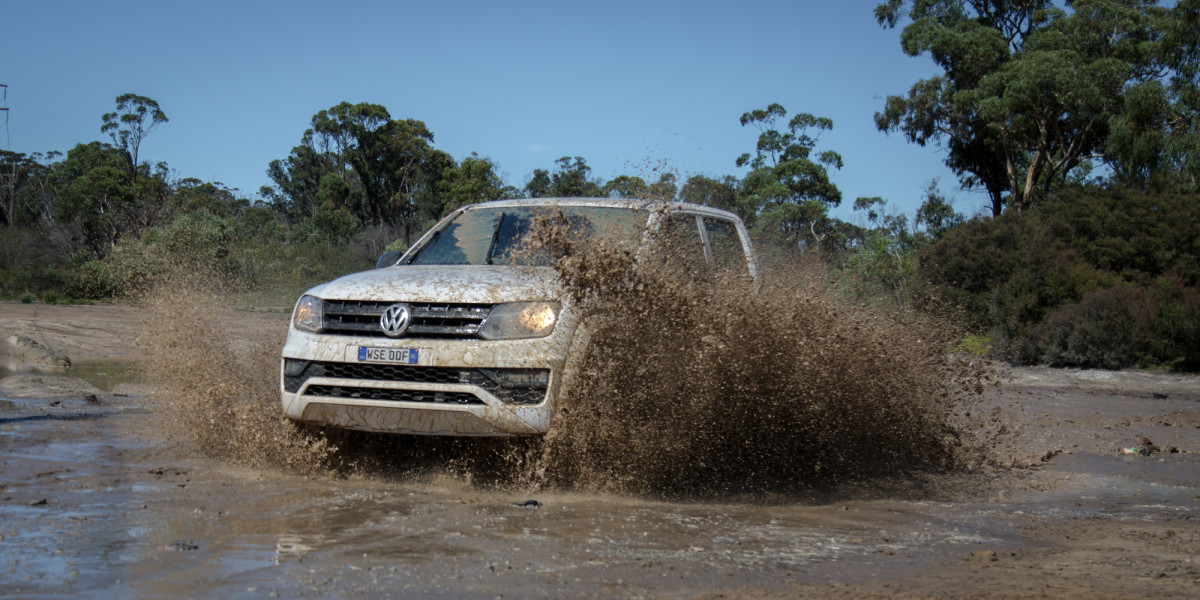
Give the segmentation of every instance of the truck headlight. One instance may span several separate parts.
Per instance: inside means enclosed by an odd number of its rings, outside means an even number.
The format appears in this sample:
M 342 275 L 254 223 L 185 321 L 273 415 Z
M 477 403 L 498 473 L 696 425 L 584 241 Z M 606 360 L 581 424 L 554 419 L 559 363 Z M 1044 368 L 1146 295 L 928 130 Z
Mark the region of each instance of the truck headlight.
M 292 322 L 294 327 L 299 330 L 317 333 L 321 331 L 323 327 L 323 300 L 312 296 L 303 296 L 297 304 L 293 314 Z
M 519 339 L 545 337 L 551 333 L 556 322 L 560 306 L 558 302 L 520 302 L 495 305 L 479 330 L 480 337 L 490 340 Z

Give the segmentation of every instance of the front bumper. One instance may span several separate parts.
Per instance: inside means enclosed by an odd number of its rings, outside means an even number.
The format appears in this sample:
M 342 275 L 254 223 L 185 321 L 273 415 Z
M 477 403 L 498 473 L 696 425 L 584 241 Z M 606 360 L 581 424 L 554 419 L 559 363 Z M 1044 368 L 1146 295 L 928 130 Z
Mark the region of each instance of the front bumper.
M 423 339 L 387 339 L 311 333 L 290 329 L 283 351 L 280 372 L 280 391 L 284 413 L 293 420 L 356 430 L 427 435 L 478 436 L 507 436 L 545 433 L 549 427 L 550 416 L 561 381 L 572 330 L 561 323 L 547 338 L 499 341 Z M 417 349 L 417 364 L 380 364 L 354 361 L 358 347 Z

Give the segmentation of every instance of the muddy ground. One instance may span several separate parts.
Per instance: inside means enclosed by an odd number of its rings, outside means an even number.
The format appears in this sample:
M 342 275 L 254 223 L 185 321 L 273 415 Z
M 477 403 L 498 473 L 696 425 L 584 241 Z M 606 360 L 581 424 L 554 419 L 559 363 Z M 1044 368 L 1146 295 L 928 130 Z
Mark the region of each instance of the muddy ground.
M 1053 598 L 1194 598 L 1200 596 L 1200 385 L 1196 377 L 1152 373 L 1013 369 L 1004 385 L 988 393 L 981 407 L 1009 432 L 994 453 L 1006 465 L 978 473 L 908 478 L 763 503 L 665 502 L 626 496 L 479 488 L 460 477 L 303 477 L 276 471 L 242 469 L 163 440 L 146 387 L 131 382 L 127 368 L 138 351 L 132 332 L 140 310 L 129 306 L 49 306 L 0 303 L 0 341 L 21 334 L 72 358 L 73 367 L 37 369 L 0 358 L 0 596 L 8 598 L 109 597 L 561 597 L 736 598 L 844 597 Z M 287 323 L 283 312 L 240 312 L 227 326 L 248 339 L 276 332 Z M 1140 440 L 1159 448 L 1149 455 L 1122 453 Z

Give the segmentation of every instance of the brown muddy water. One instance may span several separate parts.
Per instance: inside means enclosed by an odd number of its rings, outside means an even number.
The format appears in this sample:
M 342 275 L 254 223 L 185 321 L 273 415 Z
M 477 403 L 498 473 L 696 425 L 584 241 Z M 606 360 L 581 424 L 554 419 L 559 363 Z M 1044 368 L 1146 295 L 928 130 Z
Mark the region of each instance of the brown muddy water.
M 794 290 L 703 296 L 607 276 L 608 258 L 595 254 L 595 265 L 574 265 L 580 298 L 602 312 L 658 305 L 622 327 L 595 332 L 607 348 L 639 348 L 589 359 L 590 381 L 545 442 L 450 441 L 299 431 L 279 416 L 275 389 L 282 317 L 187 310 L 212 303 L 200 296 L 171 294 L 144 303 L 136 369 L 98 386 L 65 372 L 4 374 L 0 389 L 0 596 L 13 598 L 304 597 L 599 597 L 666 598 L 916 597 L 1195 597 L 1200 581 L 1200 384 L 1191 376 L 1014 368 L 992 387 L 985 369 L 949 355 L 931 324 L 892 322 Z M 729 315 L 761 314 L 772 318 L 732 327 Z M 713 356 L 748 357 L 715 369 Z M 118 381 L 136 371 L 144 386 Z M 261 320 L 265 327 L 223 326 Z M 679 320 L 681 305 L 698 318 Z M 757 311 L 728 311 L 749 302 Z
M 165 442 L 144 399 L 104 396 L 96 404 L 73 398 L 8 398 L 0 408 L 0 595 L 13 598 L 302 597 L 754 597 L 1102 597 L 1193 597 L 1200 582 L 1198 415 L 1193 383 L 1159 375 L 1130 388 L 1122 381 L 1104 388 L 1062 372 L 1018 371 L 1019 380 L 983 399 L 1009 426 L 1020 429 L 1008 456 L 1015 466 L 972 473 L 906 477 L 762 502 L 658 501 L 635 495 L 479 486 L 453 469 L 413 474 L 300 475 L 277 468 L 246 468 Z M 1142 434 L 1164 449 L 1151 456 L 1118 454 Z

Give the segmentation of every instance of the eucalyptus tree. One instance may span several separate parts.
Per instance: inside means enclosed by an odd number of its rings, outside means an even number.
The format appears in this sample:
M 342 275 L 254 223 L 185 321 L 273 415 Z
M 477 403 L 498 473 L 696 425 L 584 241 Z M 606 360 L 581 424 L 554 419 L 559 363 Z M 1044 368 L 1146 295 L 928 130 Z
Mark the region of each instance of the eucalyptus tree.
M 161 124 L 169 120 L 156 101 L 150 98 L 126 92 L 116 98 L 116 111 L 103 114 L 101 131 L 109 134 L 116 147 L 123 149 L 128 156 L 128 171 L 133 180 L 137 181 L 140 162 L 139 156 L 140 146 L 146 137 Z
M 343 102 L 327 110 L 320 111 L 313 119 L 313 131 L 334 142 L 339 159 L 350 166 L 357 175 L 363 190 L 363 204 L 354 208 L 361 220 L 378 224 L 401 225 L 408 232 L 412 227 L 412 218 L 417 210 L 411 196 L 416 191 L 417 173 L 432 149 L 433 135 L 422 122 L 414 119 L 393 120 L 385 107 L 377 104 Z
M 843 166 L 842 156 L 831 150 L 815 152 L 821 132 L 832 130 L 833 120 L 801 112 L 786 121 L 786 129 L 781 126 L 788 113 L 781 104 L 773 103 L 765 108 L 744 113 L 740 120 L 742 126 L 753 126 L 760 132 L 754 153 L 745 153 L 736 160 L 737 167 L 751 167 L 741 183 L 745 213 L 765 233 L 793 243 L 804 240 L 819 243 L 822 236 L 818 231 L 828 224 L 827 209 L 841 204 L 841 192 L 829 179 L 828 168 L 839 169 Z
M 311 218 L 320 205 L 317 198 L 321 182 L 325 175 L 344 172 L 341 166 L 344 162 L 336 155 L 328 150 L 319 150 L 314 140 L 314 132 L 308 129 L 303 136 L 300 144 L 294 147 L 286 158 L 273 160 L 268 165 L 267 174 L 274 184 L 274 188 L 265 190 L 276 210 L 295 218 Z
M 623 174 L 611 179 L 602 186 L 601 190 L 604 196 L 614 198 L 644 198 L 648 196 L 650 187 L 642 177 L 626 175 Z
M 522 191 L 528 197 L 534 198 L 545 197 L 601 197 L 618 192 L 613 189 L 605 190 L 603 180 L 591 178 L 592 169 L 583 157 L 574 157 L 564 156 L 555 160 L 556 169 L 552 171 L 545 169 L 535 169 Z
M 1063 6 L 1049 0 L 889 0 L 875 7 L 876 20 L 889 29 L 905 21 L 900 44 L 909 56 L 928 54 L 943 71 L 940 75 L 916 82 L 906 95 L 888 96 L 883 110 L 874 116 L 879 130 L 902 132 L 912 143 L 942 145 L 947 151 L 946 163 L 967 188 L 981 188 L 989 194 L 994 216 L 1010 204 L 1019 212 L 1093 164 L 1109 164 L 1117 174 L 1133 172 L 1139 160 L 1143 169 L 1157 167 L 1133 149 L 1147 138 L 1114 145 L 1109 134 L 1124 128 L 1131 131 L 1154 119 L 1139 118 L 1129 111 L 1137 107 L 1159 114 L 1152 106 L 1164 77 L 1171 71 L 1163 41 L 1164 27 L 1179 16 L 1149 0 L 1076 0 Z
M 660 175 L 658 181 L 649 184 L 640 176 L 620 175 L 606 182 L 600 189 L 600 194 L 607 197 L 620 198 L 649 199 L 668 201 L 676 199 L 677 192 L 676 177 L 674 173 L 666 172 Z
M 294 148 L 287 160 L 271 162 L 268 174 L 288 199 L 287 204 L 302 215 L 311 216 L 322 205 L 317 200 L 324 176 L 335 173 L 346 184 L 341 203 L 363 224 L 397 228 L 403 230 L 404 240 L 408 243 L 427 217 L 424 205 L 431 202 L 444 168 L 453 162 L 448 155 L 433 148 L 433 135 L 422 121 L 414 119 L 393 119 L 385 107 L 377 104 L 343 102 L 314 115 L 300 145 Z
M 52 166 L 52 179 L 55 192 L 50 214 L 55 223 L 76 228 L 81 241 L 97 256 L 103 257 L 122 235 L 130 231 L 133 220 L 130 216 L 138 200 L 138 190 L 127 167 L 127 154 L 120 149 L 98 142 L 78 145 L 67 153 L 66 158 Z
M 1200 0 L 1179 0 L 1160 22 L 1161 37 L 1159 43 L 1165 76 L 1144 82 L 1128 90 L 1123 99 L 1123 111 L 1110 125 L 1106 155 L 1112 158 L 1109 162 L 1120 179 L 1137 184 L 1150 183 L 1157 185 L 1165 184 L 1183 192 L 1200 190 L 1200 33 Z
M 558 168 L 550 175 L 551 179 L 550 192 L 552 196 L 563 197 L 597 197 L 603 195 L 601 182 L 590 178 L 591 168 L 583 157 L 570 157 L 564 156 L 554 161 Z
M 934 239 L 939 239 L 949 232 L 961 226 L 966 220 L 963 215 L 955 211 L 950 203 L 941 193 L 938 188 L 938 183 L 935 178 L 926 189 L 926 197 L 916 212 L 915 219 L 916 224 L 922 226 L 927 234 Z
M 551 188 L 552 182 L 550 172 L 545 169 L 535 169 L 531 175 L 529 180 L 525 185 L 523 189 L 524 195 L 531 198 L 539 198 L 551 196 Z
M 659 200 L 668 201 L 676 199 L 678 191 L 677 178 L 675 174 L 670 172 L 664 172 L 660 176 L 658 181 L 649 185 L 648 193 L 648 197 Z
M 5 169 L 3 175 L 10 180 L 7 185 L 0 185 L 0 224 L 10 227 L 21 225 L 33 225 L 48 211 L 53 195 L 49 179 L 50 169 L 46 163 L 60 156 L 59 152 L 52 152 L 47 156 L 40 153 L 27 154 L 0 150 L 0 168 Z
M 701 175 L 694 175 L 688 179 L 680 189 L 678 193 L 680 201 L 715 207 L 736 213 L 746 224 L 752 224 L 755 215 L 753 208 L 748 206 L 740 189 L 740 181 L 732 175 L 724 175 L 720 180 Z

